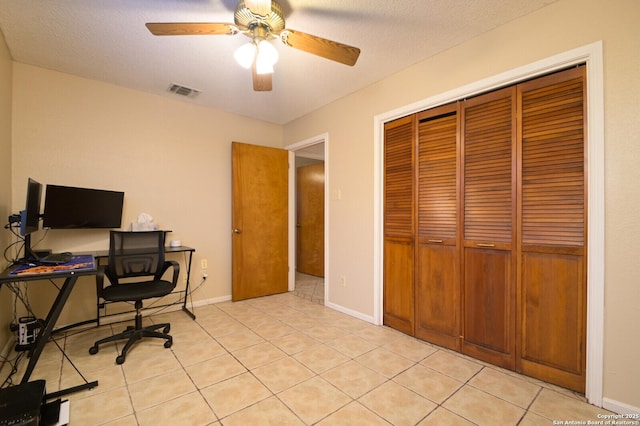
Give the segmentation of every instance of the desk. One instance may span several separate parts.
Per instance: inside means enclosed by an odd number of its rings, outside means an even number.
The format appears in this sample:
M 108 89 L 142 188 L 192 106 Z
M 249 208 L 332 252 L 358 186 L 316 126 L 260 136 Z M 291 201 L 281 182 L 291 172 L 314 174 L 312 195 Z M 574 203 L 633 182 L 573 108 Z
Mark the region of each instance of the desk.
M 32 281 L 47 280 L 64 279 L 64 282 L 59 292 L 48 313 L 43 326 L 40 330 L 36 339 L 34 347 L 29 351 L 29 362 L 22 378 L 21 383 L 27 383 L 36 365 L 44 347 L 47 342 L 77 280 L 81 276 L 92 275 L 96 275 L 97 271 L 95 263 L 92 268 L 79 269 L 49 273 L 43 273 L 19 275 L 11 275 L 12 272 L 20 266 L 18 265 L 12 266 L 0 273 L 0 285 L 7 283 L 15 283 Z M 98 386 L 98 381 L 94 381 L 46 395 L 49 398 L 56 398 L 63 395 L 81 390 L 92 388 Z
M 196 319 L 195 314 L 187 308 L 187 299 L 189 295 L 189 290 L 192 260 L 195 249 L 190 247 L 184 246 L 173 247 L 167 246 L 165 249 L 165 254 L 180 253 L 188 253 L 188 259 L 186 263 L 187 268 L 186 275 L 186 281 L 184 293 L 184 298 L 182 302 L 182 310 L 194 320 Z M 106 261 L 108 258 L 109 250 L 101 250 L 91 253 L 95 258 L 98 265 L 100 264 L 100 261 Z M 101 304 L 98 299 L 97 315 L 95 321 L 99 326 L 100 322 L 100 312 Z M 94 322 L 94 320 L 83 322 L 84 323 Z M 180 290 L 175 292 L 178 293 L 183 292 Z M 159 306 L 165 306 L 164 304 Z M 73 325 L 79 325 L 78 323 Z

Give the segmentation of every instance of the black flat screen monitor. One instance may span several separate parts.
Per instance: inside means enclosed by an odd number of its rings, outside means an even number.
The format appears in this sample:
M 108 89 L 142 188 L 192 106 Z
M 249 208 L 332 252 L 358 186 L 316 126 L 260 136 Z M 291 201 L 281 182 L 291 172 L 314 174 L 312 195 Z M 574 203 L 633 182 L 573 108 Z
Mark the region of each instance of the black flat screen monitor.
M 40 183 L 29 177 L 28 183 L 25 207 L 25 210 L 20 212 L 21 219 L 20 222 L 20 232 L 22 236 L 28 235 L 38 230 L 39 226 L 41 202 L 42 186 Z
M 43 227 L 51 229 L 76 229 L 99 228 L 121 228 L 124 192 L 53 185 L 47 185 L 45 194 Z

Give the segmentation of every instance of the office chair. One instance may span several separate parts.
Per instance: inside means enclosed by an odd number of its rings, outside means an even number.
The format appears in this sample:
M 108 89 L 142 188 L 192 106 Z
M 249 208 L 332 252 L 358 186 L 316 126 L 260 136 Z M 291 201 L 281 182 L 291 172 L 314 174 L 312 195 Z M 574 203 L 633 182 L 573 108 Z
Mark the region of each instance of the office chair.
M 169 335 L 170 323 L 159 324 L 143 327 L 141 311 L 145 299 L 161 297 L 172 292 L 178 282 L 179 264 L 175 261 L 165 259 L 164 245 L 165 241 L 165 231 L 128 232 L 118 231 L 111 231 L 108 264 L 100 266 L 96 279 L 98 297 L 109 302 L 134 302 L 136 311 L 134 326 L 130 326 L 121 333 L 96 341 L 89 351 L 92 355 L 98 352 L 99 345 L 120 340 L 127 340 L 121 354 L 116 357 L 116 364 L 123 364 L 128 351 L 136 342 L 144 337 L 153 337 L 165 339 L 164 348 L 172 347 L 172 336 Z M 170 267 L 173 271 L 172 281 L 162 279 L 164 274 Z M 111 284 L 104 288 L 104 279 L 105 275 Z M 139 279 L 146 276 L 145 280 Z M 162 332 L 156 331 L 163 328 Z

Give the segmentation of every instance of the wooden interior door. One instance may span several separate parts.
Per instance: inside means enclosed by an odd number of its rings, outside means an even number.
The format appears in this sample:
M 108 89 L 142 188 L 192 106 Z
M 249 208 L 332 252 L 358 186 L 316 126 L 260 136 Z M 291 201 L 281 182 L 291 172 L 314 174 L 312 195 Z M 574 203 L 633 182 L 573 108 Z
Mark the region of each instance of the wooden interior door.
M 287 150 L 232 142 L 232 297 L 234 301 L 284 292 L 288 291 L 288 155 Z
M 296 231 L 296 253 L 297 272 L 322 277 L 324 276 L 324 211 L 325 185 L 324 162 L 296 168 L 296 202 L 297 206 Z
M 477 358 L 506 368 L 515 369 L 516 279 L 515 247 L 516 241 L 516 188 L 515 169 L 516 107 L 515 86 L 473 98 L 464 102 L 462 107 L 463 161 L 463 296 L 463 329 L 462 352 Z
M 418 115 L 417 194 L 417 251 L 416 258 L 417 266 L 415 288 L 415 336 L 425 340 L 455 350 L 460 350 L 460 287 L 459 270 L 460 260 L 458 242 L 458 138 L 458 103 L 426 111 Z
M 518 93 L 522 108 L 522 135 L 519 143 L 522 154 L 521 167 L 521 192 L 519 204 L 522 220 L 519 232 L 521 243 L 519 276 L 520 298 L 519 320 L 520 328 L 520 351 L 518 371 L 581 392 L 585 392 L 586 374 L 586 217 L 585 136 L 586 98 L 585 67 L 580 67 L 521 84 Z
M 404 118 L 385 124 L 384 181 L 384 254 L 383 276 L 384 286 L 383 320 L 384 324 L 414 336 L 414 270 L 415 266 L 414 223 L 414 116 Z

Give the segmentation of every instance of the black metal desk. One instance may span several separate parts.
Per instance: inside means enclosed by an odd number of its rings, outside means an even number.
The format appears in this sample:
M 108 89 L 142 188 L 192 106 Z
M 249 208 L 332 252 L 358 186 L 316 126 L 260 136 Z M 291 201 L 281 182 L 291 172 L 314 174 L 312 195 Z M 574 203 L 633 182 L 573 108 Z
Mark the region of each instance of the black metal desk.
M 96 275 L 97 271 L 97 267 L 64 271 L 58 271 L 54 273 L 46 273 L 15 275 L 10 275 L 18 266 L 18 265 L 7 268 L 0 275 L 0 286 L 3 284 L 45 280 L 51 280 L 64 279 L 64 283 L 60 289 L 57 296 L 48 313 L 43 326 L 38 333 L 34 346 L 29 353 L 29 362 L 22 378 L 21 383 L 27 383 L 36 365 L 44 347 L 51 335 L 57 321 L 70 295 L 77 280 L 81 276 L 92 275 Z M 46 395 L 49 398 L 54 398 L 74 392 L 98 386 L 98 381 L 94 381 Z

